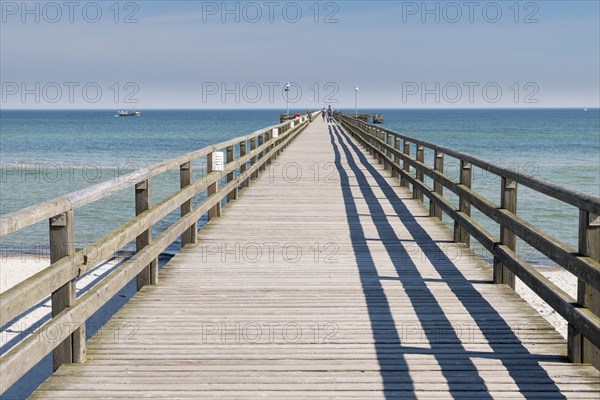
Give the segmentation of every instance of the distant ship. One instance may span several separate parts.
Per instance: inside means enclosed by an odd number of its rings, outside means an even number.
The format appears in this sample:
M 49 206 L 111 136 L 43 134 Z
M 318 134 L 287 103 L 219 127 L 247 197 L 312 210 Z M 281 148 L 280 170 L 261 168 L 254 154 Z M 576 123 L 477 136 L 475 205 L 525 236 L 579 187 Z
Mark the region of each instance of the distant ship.
M 141 112 L 133 110 L 121 110 L 114 116 L 123 117 L 139 117 L 141 116 Z

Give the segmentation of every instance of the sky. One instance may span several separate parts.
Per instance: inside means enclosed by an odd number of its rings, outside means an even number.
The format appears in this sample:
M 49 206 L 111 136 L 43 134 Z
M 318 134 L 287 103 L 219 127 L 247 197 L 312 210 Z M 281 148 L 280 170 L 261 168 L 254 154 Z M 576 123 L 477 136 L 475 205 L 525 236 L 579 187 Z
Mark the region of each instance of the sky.
M 572 107 L 591 108 L 600 107 L 600 1 L 593 1 L 262 1 L 1 1 L 0 50 L 1 108 L 121 109 L 180 108 L 204 109 L 225 108 L 279 108 L 306 109 L 330 104 L 335 108 L 469 108 Z

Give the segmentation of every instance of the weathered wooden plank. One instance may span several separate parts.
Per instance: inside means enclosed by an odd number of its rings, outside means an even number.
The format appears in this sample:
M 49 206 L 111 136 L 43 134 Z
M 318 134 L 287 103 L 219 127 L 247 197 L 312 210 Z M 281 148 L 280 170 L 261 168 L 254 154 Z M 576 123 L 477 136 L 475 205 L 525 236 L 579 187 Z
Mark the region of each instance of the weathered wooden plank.
M 594 260 L 600 261 L 600 216 L 592 214 L 584 210 L 580 210 L 579 221 L 579 253 L 584 256 L 588 256 Z M 579 332 L 573 325 L 569 324 L 568 329 L 568 351 L 570 360 L 577 362 L 590 363 L 600 370 L 600 345 L 592 343 Z M 584 280 L 579 279 L 577 300 L 579 304 L 588 308 L 596 315 L 600 315 L 600 290 L 587 284 Z
M 188 162 L 180 165 L 180 188 L 182 189 L 187 187 L 192 184 L 193 179 L 192 168 L 192 162 Z M 181 236 L 181 246 L 184 247 L 188 244 L 196 243 L 197 239 L 197 221 Z M 191 212 L 193 207 L 191 198 L 181 205 L 180 211 L 182 216 L 183 216 Z
M 501 207 L 516 216 L 517 210 L 517 183 L 502 176 L 501 181 Z M 494 282 L 500 284 L 507 284 L 514 289 L 515 287 L 515 276 L 508 268 L 503 265 L 501 261 L 495 258 L 493 266 L 494 274 Z M 501 226 L 500 231 L 500 243 L 501 243 L 514 251 L 516 248 L 516 236 L 511 230 Z
M 439 205 L 455 222 L 455 235 L 461 228 L 464 234 L 473 236 L 489 251 L 493 254 L 497 262 L 501 259 L 507 264 L 512 265 L 508 269 L 513 273 L 524 277 L 524 281 L 531 289 L 548 303 L 576 329 L 585 330 L 588 339 L 593 343 L 600 346 L 600 328 L 598 316 L 588 309 L 581 309 L 574 307 L 574 301 L 542 275 L 535 272 L 533 268 L 519 259 L 515 258 L 514 253 L 504 246 L 470 218 L 467 213 L 453 210 L 447 200 L 443 199 L 420 181 L 408 175 L 403 175 L 415 187 L 423 189 L 428 197 Z M 405 159 L 418 169 L 424 170 L 427 174 L 443 181 L 453 191 L 458 194 L 460 199 L 467 201 L 467 212 L 470 207 L 468 203 L 473 203 L 479 210 L 511 231 L 590 285 L 594 287 L 600 285 L 600 280 L 593 277 L 600 274 L 600 264 L 589 257 L 575 255 L 575 252 L 555 239 L 535 228 L 507 210 L 497 209 L 490 202 L 471 192 L 466 185 L 458 185 L 437 172 L 412 159 Z M 466 162 L 461 159 L 461 165 Z
M 120 249 L 126 244 L 133 240 L 150 226 L 163 218 L 182 203 L 192 197 L 212 183 L 219 179 L 218 174 L 212 174 L 200 179 L 179 192 L 172 195 L 160 203 L 154 206 L 151 211 L 144 212 L 99 240 L 80 251 L 55 263 L 49 268 L 43 270 L 5 292 L 0 293 L 0 323 L 3 325 L 45 298 L 51 293 L 79 275 L 88 272 L 99 264 L 113 257 L 115 249 Z M 248 160 L 255 157 L 258 151 L 256 148 L 243 159 Z M 234 169 L 233 164 L 225 169 Z
M 417 145 L 416 150 L 416 161 L 420 163 L 424 163 L 424 146 L 420 145 Z M 417 187 L 413 187 L 413 198 L 418 200 L 423 201 L 423 191 Z M 415 172 L 415 177 L 419 182 L 423 182 L 424 176 L 423 170 L 417 169 L 416 174 Z
M 77 327 L 83 323 L 131 279 L 142 271 L 144 263 L 148 264 L 159 256 L 161 252 L 196 221 L 210 209 L 220 202 L 227 192 L 239 185 L 240 181 L 249 177 L 260 165 L 255 165 L 230 183 L 224 185 L 223 190 L 210 196 L 192 212 L 183 217 L 159 236 L 150 246 L 146 246 L 133 257 L 103 279 L 92 289 L 71 304 L 48 322 L 36 330 L 33 335 L 27 337 L 0 357 L 0 390 L 3 392 L 49 352 L 56 347 L 55 343 L 67 340 L 73 334 L 79 337 L 83 337 Z M 40 341 L 36 335 L 48 329 L 57 329 L 57 335 L 52 341 Z M 69 244 L 73 247 L 73 241 L 63 242 L 66 230 L 57 233 L 57 243 L 64 248 Z M 289 132 L 289 139 L 303 130 L 305 126 L 299 128 Z M 83 342 L 76 345 L 75 349 L 83 356 L 84 347 Z M 212 181 L 216 182 L 217 174 L 209 174 L 207 185 Z M 191 186 L 175 194 L 171 197 L 180 196 L 196 185 Z M 55 225 L 58 231 L 62 224 L 63 219 L 57 218 Z M 182 204 L 182 200 L 170 209 Z M 276 149 L 280 148 L 283 144 L 278 144 Z M 232 165 L 230 169 L 235 169 L 236 165 Z M 190 199 L 191 195 L 184 200 Z
M 137 216 L 151 208 L 152 188 L 152 181 L 151 179 L 138 183 L 135 187 L 135 212 Z M 140 290 L 144 286 L 150 284 L 156 284 L 158 272 L 157 269 L 157 260 L 153 260 L 146 266 L 145 266 L 137 276 L 137 290 Z M 136 252 L 143 251 L 145 247 L 149 245 L 152 239 L 152 227 L 150 227 L 136 237 Z
M 547 322 L 506 286 L 492 285 L 492 270 L 461 244 L 451 243 L 452 233 L 395 181 L 381 167 L 372 168 L 375 158 L 364 158 L 340 130 L 331 134 L 317 118 L 242 196 L 223 210 L 223 217 L 211 220 L 202 232 L 201 240 L 178 253 L 161 271 L 161 285 L 138 292 L 89 343 L 87 364 L 62 367 L 34 394 L 33 398 L 270 398 L 277 399 L 508 398 L 589 398 L 598 395 L 600 373 L 590 366 L 567 364 L 565 342 Z M 287 163 L 298 163 L 303 179 L 294 180 L 281 174 Z M 325 263 L 323 244 L 334 243 L 337 263 Z M 268 250 L 267 243 L 278 249 L 289 243 L 287 258 Z M 326 340 L 326 323 L 336 328 L 336 341 Z M 259 341 L 250 329 L 268 323 Z M 254 259 L 249 249 L 262 248 L 262 258 Z M 289 261 L 300 248 L 303 256 L 295 262 Z M 129 327 L 116 337 L 114 327 Z M 299 326 L 302 337 L 289 339 Z M 319 163 L 321 175 L 314 177 L 315 163 Z M 266 157 L 280 153 L 276 146 Z M 332 170 L 335 180 L 324 178 Z M 237 186 L 245 177 L 229 182 Z
M 438 171 L 440 174 L 444 174 L 444 154 L 436 150 L 434 153 L 434 170 Z M 430 207 L 429 216 L 438 218 L 438 219 L 442 220 L 442 209 L 434 202 L 430 200 Z M 442 182 L 434 181 L 434 192 L 441 197 L 443 196 L 443 187 Z
M 74 230 L 75 224 L 73 211 L 68 211 L 59 215 L 50 218 L 49 223 L 50 255 L 51 263 L 70 257 L 75 253 L 75 245 Z M 53 369 L 55 370 L 65 363 L 82 362 L 85 360 L 85 329 L 82 330 L 79 323 L 71 336 L 68 336 L 53 349 Z M 66 283 L 56 291 L 52 292 L 51 296 L 52 316 L 56 316 L 69 307 L 76 301 L 76 283 L 74 279 Z

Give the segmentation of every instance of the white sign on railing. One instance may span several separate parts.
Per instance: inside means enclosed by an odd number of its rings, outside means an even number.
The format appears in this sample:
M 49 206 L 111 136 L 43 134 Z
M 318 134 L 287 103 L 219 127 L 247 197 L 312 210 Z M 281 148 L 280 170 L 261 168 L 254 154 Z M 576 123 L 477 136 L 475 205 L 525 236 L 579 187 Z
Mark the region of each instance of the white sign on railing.
M 272 131 L 272 136 L 273 138 L 277 138 L 278 136 L 278 128 L 274 128 Z
M 290 128 L 294 128 L 294 123 L 292 120 L 290 123 Z
M 224 152 L 216 151 L 212 153 L 212 171 L 223 171 L 225 168 Z

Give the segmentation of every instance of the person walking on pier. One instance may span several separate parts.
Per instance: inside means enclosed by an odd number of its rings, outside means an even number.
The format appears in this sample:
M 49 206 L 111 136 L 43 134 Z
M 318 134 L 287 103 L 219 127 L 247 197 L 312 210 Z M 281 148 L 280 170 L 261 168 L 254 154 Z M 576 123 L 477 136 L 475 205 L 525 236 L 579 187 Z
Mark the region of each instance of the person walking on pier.
M 332 112 L 333 112 L 331 107 L 329 104 L 327 111 L 327 122 L 331 123 L 332 121 Z
M 322 117 L 323 121 L 325 121 L 325 117 L 327 113 L 327 111 L 325 107 L 323 107 L 322 112 Z

